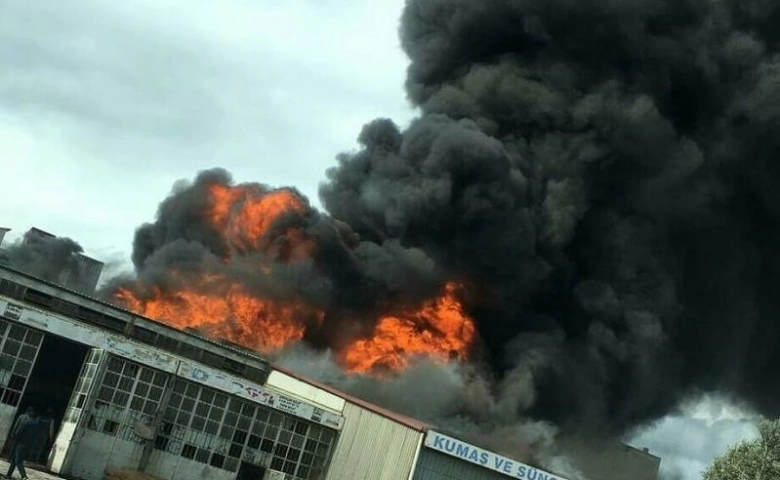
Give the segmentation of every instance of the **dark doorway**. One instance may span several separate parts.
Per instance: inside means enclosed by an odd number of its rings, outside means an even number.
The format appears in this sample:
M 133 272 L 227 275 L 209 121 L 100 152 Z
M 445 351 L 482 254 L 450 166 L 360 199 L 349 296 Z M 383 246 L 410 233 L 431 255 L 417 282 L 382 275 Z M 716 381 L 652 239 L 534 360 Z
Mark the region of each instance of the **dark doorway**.
M 242 461 L 237 475 L 236 480 L 263 480 L 265 473 L 265 468 L 252 464 Z
M 46 413 L 47 409 L 51 409 L 55 436 L 64 416 L 70 398 L 89 347 L 72 341 L 66 338 L 47 333 L 44 337 L 43 341 L 25 390 L 18 406 L 17 417 L 26 411 L 31 406 L 40 414 Z M 51 446 L 50 442 L 41 456 L 42 460 Z M 3 453 L 5 456 L 10 445 L 6 442 Z M 30 459 L 32 463 L 39 463 L 41 459 Z

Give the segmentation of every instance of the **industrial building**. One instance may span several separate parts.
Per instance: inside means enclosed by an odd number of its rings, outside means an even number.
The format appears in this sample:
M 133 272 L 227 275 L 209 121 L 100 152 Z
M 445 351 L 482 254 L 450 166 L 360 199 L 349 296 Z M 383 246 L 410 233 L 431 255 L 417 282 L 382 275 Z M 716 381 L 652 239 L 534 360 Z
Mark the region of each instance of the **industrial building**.
M 425 423 L 399 415 L 272 365 L 255 353 L 157 323 L 79 292 L 34 277 L 0 265 L 0 436 L 6 436 L 15 418 L 29 405 L 53 407 L 59 430 L 46 465 L 53 472 L 87 480 L 101 480 L 107 468 L 140 470 L 171 480 L 346 480 L 497 480 L 509 478 L 533 480 L 567 480 L 555 473 L 544 471 L 468 443 Z M 655 480 L 659 459 L 644 453 L 638 462 L 627 459 L 628 468 L 641 474 L 630 478 Z
M 52 265 L 50 259 L 44 254 L 40 260 L 50 264 L 43 267 L 37 266 L 37 276 L 76 291 L 89 295 L 94 292 L 104 266 L 102 262 L 77 252 L 70 252 L 72 255 L 57 255 L 58 260 L 64 260 L 66 263 Z M 62 242 L 57 243 L 58 237 L 52 234 L 37 228 L 31 228 L 21 237 L 20 249 L 40 254 L 47 250 L 62 250 L 64 245 L 66 249 L 76 243 L 66 239 L 58 239 Z M 8 228 L 0 228 L 0 246 L 5 236 L 11 229 Z M 2 251 L 0 251 L 0 263 L 10 263 L 9 259 L 5 258 Z M 69 246 L 67 242 L 72 242 Z

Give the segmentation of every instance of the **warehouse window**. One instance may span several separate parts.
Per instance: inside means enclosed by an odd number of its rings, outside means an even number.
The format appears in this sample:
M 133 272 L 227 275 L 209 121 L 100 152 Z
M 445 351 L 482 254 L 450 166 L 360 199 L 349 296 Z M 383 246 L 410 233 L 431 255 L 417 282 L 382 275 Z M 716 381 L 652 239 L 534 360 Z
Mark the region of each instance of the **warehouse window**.
M 324 469 L 335 439 L 335 432 L 320 426 L 258 406 L 255 418 L 245 443 L 245 457 L 250 457 L 264 453 L 271 456 L 270 468 L 284 472 L 297 480 L 317 480 L 323 477 Z
M 244 370 L 246 369 L 246 365 L 232 360 L 226 357 L 221 358 L 222 365 L 222 369 L 235 373 L 239 375 L 243 374 Z
M 24 286 L 8 280 L 2 279 L 0 282 L 0 294 L 1 294 L 20 300 L 24 299 L 26 288 Z
M 75 315 L 79 308 L 78 305 L 59 298 L 55 298 L 52 300 L 51 307 L 52 311 L 59 313 L 65 314 L 67 316 L 71 317 Z
M 140 443 L 144 440 L 135 434 L 135 428 L 140 424 L 151 424 L 159 405 L 168 375 L 133 362 L 115 357 L 111 357 L 98 390 L 93 410 L 87 424 L 88 428 L 110 435 L 118 436 L 124 440 Z
M 35 290 L 27 289 L 26 294 L 24 300 L 31 304 L 47 308 L 51 308 L 52 296 L 42 292 Z
M 164 333 L 160 333 L 157 337 L 154 345 L 164 350 L 173 352 L 177 351 L 178 345 L 179 342 L 174 338 Z
M 0 320 L 0 403 L 17 406 L 20 400 L 33 366 L 34 362 L 43 339 L 43 333 L 15 324 Z
M 98 371 L 98 367 L 103 357 L 103 351 L 99 349 L 92 349 L 88 355 L 83 365 L 74 389 L 73 396 L 67 410 L 64 418 L 64 422 L 76 423 L 83 409 L 90 390 Z
M 228 402 L 228 395 L 177 378 L 164 416 L 158 442 L 158 449 L 204 463 L 209 463 L 217 467 L 228 469 L 224 462 L 217 459 L 212 460 L 212 452 L 216 451 L 220 453 L 227 450 L 227 443 L 217 436 L 223 420 Z
M 156 333 L 148 329 L 137 326 L 133 326 L 130 335 L 131 338 L 136 339 L 144 343 L 152 345 L 156 344 L 157 337 Z
M 158 449 L 235 473 L 242 462 L 258 465 L 270 464 L 271 468 L 286 472 L 291 480 L 319 480 L 324 477 L 324 468 L 335 440 L 335 432 L 257 404 L 231 396 L 197 384 L 177 378 L 155 444 Z

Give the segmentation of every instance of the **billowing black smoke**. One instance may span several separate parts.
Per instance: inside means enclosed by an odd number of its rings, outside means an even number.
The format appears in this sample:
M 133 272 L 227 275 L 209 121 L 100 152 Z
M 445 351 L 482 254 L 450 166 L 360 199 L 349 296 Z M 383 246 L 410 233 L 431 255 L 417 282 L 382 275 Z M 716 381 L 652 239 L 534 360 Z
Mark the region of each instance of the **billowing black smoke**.
M 250 293 L 261 298 L 284 301 L 299 301 L 327 314 L 326 322 L 318 322 L 316 318 L 305 318 L 307 342 L 316 347 L 330 347 L 371 332 L 376 311 L 391 303 L 403 304 L 422 300 L 436 293 L 443 280 L 432 261 L 422 250 L 402 246 L 396 238 L 378 242 L 359 240 L 349 226 L 313 209 L 296 189 L 275 189 L 259 184 L 234 185 L 230 174 L 219 168 L 200 173 L 193 183 L 181 183 L 159 207 L 156 222 L 143 225 L 136 231 L 132 259 L 142 286 L 154 286 L 171 292 L 184 286 L 192 287 L 192 279 L 209 273 L 240 283 Z M 301 203 L 301 210 L 290 210 L 278 217 L 259 241 L 225 233 L 232 228 L 215 222 L 209 214 L 213 210 L 215 199 L 211 191 L 216 186 L 246 189 L 247 193 L 230 205 L 233 224 L 247 223 L 240 213 L 241 208 L 264 196 L 282 192 Z M 317 247 L 291 262 L 292 253 L 303 242 L 311 239 Z M 109 295 L 119 286 L 128 286 L 124 278 L 109 282 L 106 291 Z M 143 297 L 138 284 L 131 287 Z
M 777 413 L 780 393 L 777 314 L 780 306 L 775 290 L 780 284 L 780 191 L 775 184 L 780 174 L 780 59 L 778 53 L 780 5 L 767 1 L 693 0 L 604 1 L 600 0 L 416 0 L 407 2 L 401 25 L 402 43 L 411 60 L 407 83 L 409 97 L 424 113 L 403 133 L 386 120 L 373 121 L 361 133 L 362 151 L 341 158 L 320 193 L 330 215 L 351 225 L 362 238 L 378 241 L 391 238 L 426 252 L 447 275 L 468 279 L 474 286 L 469 304 L 495 368 L 506 373 L 531 361 L 539 394 L 532 413 L 562 425 L 597 425 L 621 429 L 663 413 L 690 389 L 721 389 L 746 397 L 766 412 Z
M 83 252 L 83 248 L 74 240 L 64 237 L 56 237 L 37 230 L 33 229 L 25 233 L 24 237 L 6 247 L 1 252 L 3 262 L 16 269 L 50 282 L 63 283 L 66 278 L 79 276 L 79 268 L 78 255 Z
M 422 114 L 403 132 L 386 118 L 368 123 L 360 135 L 360 151 L 340 156 L 320 194 L 329 216 L 307 206 L 305 212 L 279 219 L 273 227 L 274 248 L 239 255 L 251 262 L 222 262 L 230 250 L 201 215 L 207 185 L 231 183 L 224 171 L 203 172 L 193 184 L 179 188 L 161 206 L 156 222 L 138 230 L 133 257 L 140 279 L 157 284 L 171 267 L 229 269 L 268 296 L 297 294 L 328 313 L 327 328 L 313 329 L 305 337 L 316 346 L 330 346 L 346 331 L 369 330 L 346 322 L 400 298 L 425 297 L 448 279 L 466 285 L 466 306 L 476 320 L 485 358 L 502 392 L 513 391 L 512 379 L 523 378 L 525 401 L 500 408 L 557 424 L 566 430 L 595 429 L 618 432 L 667 412 L 683 395 L 695 390 L 718 390 L 743 396 L 766 413 L 778 413 L 780 356 L 777 352 L 780 273 L 780 190 L 776 186 L 780 171 L 780 58 L 778 54 L 780 3 L 757 0 L 409 0 L 401 24 L 402 43 L 411 60 L 406 89 Z M 310 261 L 282 262 L 293 228 L 318 241 Z M 256 271 L 257 260 L 268 266 L 259 281 Z

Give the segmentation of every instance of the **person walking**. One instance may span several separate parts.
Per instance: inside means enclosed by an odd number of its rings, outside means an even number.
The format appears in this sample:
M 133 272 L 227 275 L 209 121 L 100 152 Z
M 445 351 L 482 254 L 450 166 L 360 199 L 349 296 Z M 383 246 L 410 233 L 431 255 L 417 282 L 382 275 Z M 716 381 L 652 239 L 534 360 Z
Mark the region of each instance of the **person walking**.
M 34 407 L 28 406 L 24 413 L 23 413 L 16 419 L 11 428 L 5 443 L 9 446 L 10 451 L 12 455 L 14 443 L 14 433 L 19 427 L 23 423 L 30 419 L 32 414 L 34 410 Z
M 35 410 L 33 406 L 28 406 L 24 413 L 19 416 L 14 423 L 12 430 L 13 433 L 21 424 L 30 419 L 33 414 Z
M 31 408 L 28 411 L 28 418 L 16 423 L 12 434 L 14 439 L 10 461 L 9 468 L 4 478 L 11 479 L 15 469 L 18 469 L 22 480 L 28 479 L 24 465 L 24 462 L 41 437 L 42 425 L 35 410 Z
M 40 425 L 38 438 L 29 455 L 28 459 L 34 462 L 44 464 L 46 464 L 45 455 L 54 437 L 54 427 L 53 412 L 50 406 L 39 418 Z

